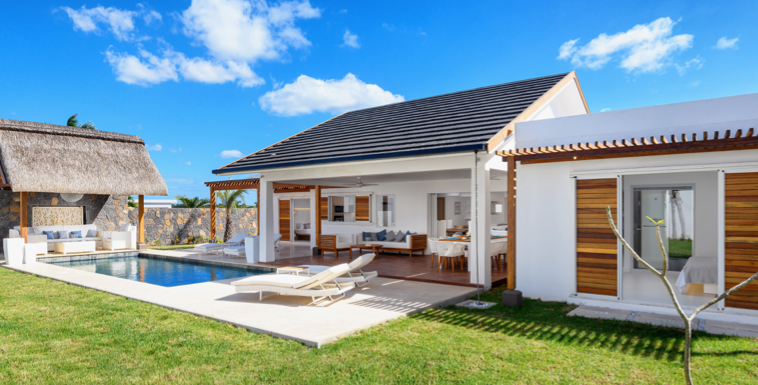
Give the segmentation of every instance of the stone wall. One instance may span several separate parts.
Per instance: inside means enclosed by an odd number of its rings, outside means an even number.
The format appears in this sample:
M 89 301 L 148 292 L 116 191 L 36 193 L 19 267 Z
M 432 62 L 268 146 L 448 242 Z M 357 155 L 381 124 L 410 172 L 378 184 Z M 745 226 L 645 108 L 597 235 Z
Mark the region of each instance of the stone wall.
M 145 236 L 148 240 L 165 245 L 175 243 L 178 236 L 179 243 L 186 243 L 188 238 L 210 237 L 210 209 L 168 208 L 150 208 L 145 210 Z M 256 233 L 256 221 L 257 209 L 244 209 L 232 210 L 232 236 L 238 232 Z M 225 209 L 216 209 L 216 237 L 222 241 L 225 233 L 226 215 Z M 130 221 L 136 226 L 137 222 L 137 208 L 129 208 Z
M 61 199 L 59 193 L 30 193 L 27 200 L 29 225 L 32 226 L 32 206 L 85 206 L 85 223 L 97 225 L 98 230 L 116 231 L 121 223 L 130 222 L 137 226 L 137 208 L 128 208 L 128 197 L 124 195 L 86 195 L 78 202 L 67 202 Z M 148 208 L 145 214 L 146 239 L 155 240 L 162 244 L 170 244 L 178 237 L 183 244 L 190 237 L 210 237 L 210 209 Z M 0 191 L 0 239 L 7 238 L 9 229 L 20 224 L 19 203 L 21 194 L 8 191 Z M 255 233 L 257 209 L 232 209 L 233 233 L 241 232 Z M 216 209 L 216 237 L 223 240 L 226 218 L 225 209 Z

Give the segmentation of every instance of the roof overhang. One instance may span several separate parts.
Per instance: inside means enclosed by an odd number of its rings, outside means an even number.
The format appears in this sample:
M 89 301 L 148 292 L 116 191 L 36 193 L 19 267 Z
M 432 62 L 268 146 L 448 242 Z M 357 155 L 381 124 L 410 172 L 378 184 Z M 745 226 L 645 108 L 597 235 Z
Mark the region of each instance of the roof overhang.
M 205 182 L 204 184 L 214 191 L 246 189 L 254 189 L 258 190 L 260 186 L 260 178 L 248 178 L 246 179 L 242 179 Z M 313 185 L 292 184 L 275 182 L 273 188 L 276 193 L 293 192 L 309 191 L 317 187 Z M 325 188 L 340 188 L 344 186 L 337 187 L 333 186 L 321 186 Z
M 744 150 L 758 148 L 758 135 L 755 135 L 754 128 L 749 128 L 743 136 L 743 129 L 738 129 L 733 137 L 728 129 L 722 138 L 717 130 L 710 139 L 706 131 L 699 139 L 697 133 L 655 137 L 645 137 L 589 143 L 583 143 L 519 149 L 497 153 L 505 159 L 511 157 L 523 164 L 574 161 L 629 157 L 664 155 L 686 153 Z

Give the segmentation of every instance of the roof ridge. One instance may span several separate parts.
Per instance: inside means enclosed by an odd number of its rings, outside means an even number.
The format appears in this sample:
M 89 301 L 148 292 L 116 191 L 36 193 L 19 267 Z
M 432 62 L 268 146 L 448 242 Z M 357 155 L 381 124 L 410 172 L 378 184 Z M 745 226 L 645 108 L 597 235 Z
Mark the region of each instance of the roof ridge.
M 143 139 L 138 136 L 107 131 L 87 129 L 78 127 L 58 125 L 48 123 L 34 122 L 18 120 L 4 119 L 0 118 L 0 130 L 22 131 L 47 135 L 72 136 L 87 139 L 137 143 L 144 144 Z

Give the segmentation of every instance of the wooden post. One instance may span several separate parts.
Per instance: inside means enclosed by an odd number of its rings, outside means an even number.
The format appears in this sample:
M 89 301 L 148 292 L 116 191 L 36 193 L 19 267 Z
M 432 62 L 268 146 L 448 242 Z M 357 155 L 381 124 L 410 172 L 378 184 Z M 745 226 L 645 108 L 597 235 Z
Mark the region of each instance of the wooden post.
M 145 244 L 145 220 L 144 216 L 145 212 L 144 207 L 144 195 L 139 195 L 138 198 L 138 244 Z
M 20 215 L 20 229 L 21 237 L 24 238 L 26 244 L 27 238 L 27 229 L 28 225 L 27 210 L 27 192 L 20 192 L 20 203 L 19 201 L 20 209 L 19 213 Z
M 321 202 L 321 186 L 316 185 L 315 188 L 315 198 L 316 202 L 315 203 L 316 212 L 315 219 L 316 217 L 315 229 L 316 245 L 319 250 L 320 248 L 321 224 L 322 224 L 321 217 L 322 219 Z
M 216 240 L 216 220 L 215 203 L 216 205 L 215 196 L 215 191 L 213 187 L 211 187 L 210 192 L 210 236 L 211 240 Z
M 254 235 L 259 236 L 260 234 L 260 187 L 256 189 L 256 234 Z
M 508 207 L 507 220 L 508 237 L 507 252 L 507 289 L 514 290 L 516 286 L 516 200 L 517 196 L 516 175 L 516 159 L 512 156 L 507 158 L 508 169 L 507 172 L 507 203 Z

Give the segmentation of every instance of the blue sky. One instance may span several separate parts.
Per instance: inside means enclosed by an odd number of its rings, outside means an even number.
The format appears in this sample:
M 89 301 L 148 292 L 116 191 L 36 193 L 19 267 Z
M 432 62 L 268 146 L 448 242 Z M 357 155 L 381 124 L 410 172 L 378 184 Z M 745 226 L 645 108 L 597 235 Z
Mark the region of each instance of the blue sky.
M 303 130 L 346 110 L 576 70 L 591 110 L 595 112 L 757 92 L 756 2 L 640 1 L 630 2 L 394 1 L 368 2 L 331 1 L 251 2 L 244 0 L 62 2 L 7 2 L 0 13 L 0 41 L 4 52 L 0 67 L 0 118 L 63 124 L 72 113 L 79 113 L 80 121 L 92 120 L 99 129 L 142 136 L 172 195 L 208 196 L 203 181 L 216 180 L 211 170 Z

